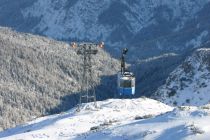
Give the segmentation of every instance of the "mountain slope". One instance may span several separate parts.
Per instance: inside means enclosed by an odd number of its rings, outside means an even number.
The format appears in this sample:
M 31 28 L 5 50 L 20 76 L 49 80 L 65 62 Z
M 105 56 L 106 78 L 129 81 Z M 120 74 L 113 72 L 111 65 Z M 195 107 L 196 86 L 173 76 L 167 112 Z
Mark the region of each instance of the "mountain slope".
M 0 127 L 4 129 L 14 126 L 37 116 L 54 113 L 69 109 L 78 103 L 78 93 L 80 92 L 82 65 L 82 59 L 77 55 L 75 50 L 65 43 L 56 41 L 42 37 L 28 34 L 18 33 L 6 28 L 0 28 Z M 97 95 L 97 99 L 105 99 L 109 97 L 113 97 L 115 93 L 115 75 L 118 69 L 119 64 L 116 60 L 111 58 L 107 53 L 100 49 L 99 52 L 93 60 L 94 62 L 94 72 L 93 79 L 97 84 L 96 90 Z M 106 89 L 108 85 L 110 89 Z
M 159 87 L 177 65 L 181 64 L 182 60 L 178 57 L 170 56 L 142 64 L 137 63 L 143 59 L 149 59 L 173 53 L 180 55 L 184 58 L 186 53 L 190 50 L 199 47 L 209 39 L 210 35 L 210 14 L 210 0 L 204 0 L 200 1 L 192 0 L 175 0 L 171 1 L 165 0 L 134 0 L 130 1 L 118 0 L 101 0 L 100 2 L 95 0 L 41 0 L 19 0 L 18 2 L 11 0 L 1 0 L 0 3 L 0 26 L 12 27 L 14 29 L 21 32 L 27 32 L 47 36 L 58 40 L 73 41 L 96 41 L 94 42 L 104 41 L 106 45 L 106 49 L 110 54 L 118 59 L 121 52 L 121 48 L 127 47 L 129 51 L 126 61 L 131 64 L 132 70 L 137 71 L 137 93 L 136 97 L 139 97 L 143 95 L 149 97 Z M 152 87 L 150 87 L 150 83 L 154 83 Z M 151 63 L 155 65 L 149 67 Z M 162 70 L 166 70 L 163 75 Z M 167 60 L 167 63 L 161 63 Z
M 19 31 L 27 32 L 44 35 L 61 40 L 76 40 L 85 41 L 83 40 L 99 41 L 103 40 L 110 48 L 110 53 L 116 54 L 121 47 L 129 46 L 134 58 L 142 58 L 157 55 L 159 55 L 164 52 L 180 51 L 194 47 L 199 47 L 199 44 L 195 44 L 192 42 L 197 41 L 204 42 L 209 36 L 209 14 L 210 1 L 208 0 L 197 1 L 187 0 L 176 0 L 172 1 L 162 0 L 150 0 L 152 1 L 142 0 L 139 1 L 135 0 L 131 1 L 115 0 L 103 0 L 99 2 L 95 0 L 72 0 L 74 1 L 62 0 L 58 1 L 52 0 L 20 0 L 18 3 L 11 0 L 2 0 L 0 3 L 0 12 L 3 13 L 0 17 L 0 25 L 3 26 L 11 27 Z M 10 18 L 7 18 L 9 14 Z
M 19 0 L 18 2 L 11 0 L 1 0 L 0 3 L 0 26 L 12 27 L 14 29 L 21 32 L 27 32 L 47 36 L 58 40 L 73 41 L 96 41 L 94 42 L 104 41 L 106 45 L 106 50 L 113 56 L 118 58 L 121 52 L 121 48 L 127 47 L 129 51 L 126 61 L 131 64 L 131 69 L 136 71 L 137 79 L 137 92 L 136 97 L 145 96 L 150 97 L 165 80 L 175 67 L 180 64 L 189 50 L 199 47 L 209 39 L 210 19 L 210 0 L 194 1 L 196 0 L 176 0 L 172 1 L 162 0 L 134 0 L 130 1 L 116 0 L 104 0 L 100 1 L 92 0 L 44 0 Z M 156 60 L 152 60 L 149 62 L 139 64 L 138 62 L 144 60 L 166 55 L 172 53 L 178 54 L 177 56 L 181 55 L 183 59 L 178 57 L 170 56 Z M 150 87 L 150 83 L 154 83 L 152 87 Z M 151 64 L 155 66 L 146 66 Z M 165 73 L 161 72 L 166 69 Z M 167 60 L 167 63 L 162 63 Z
M 210 98 L 209 93 L 210 87 L 209 83 L 210 79 L 210 49 L 208 48 L 202 48 L 197 50 L 189 57 L 178 67 L 172 72 L 166 81 L 166 83 L 158 89 L 159 90 L 155 93 L 155 97 L 159 100 L 165 103 L 173 105 L 202 105 L 206 104 L 210 102 Z
M 209 106 L 210 105 L 199 108 L 195 107 L 191 107 L 185 106 L 187 107 L 176 108 L 172 111 L 155 117 L 143 120 L 132 121 L 125 124 L 119 126 L 106 129 L 96 132 L 90 132 L 88 133 L 84 136 L 80 136 L 76 139 L 84 139 L 91 140 L 95 139 L 95 140 L 99 139 L 103 140 L 110 139 L 114 139 L 119 140 L 124 139 L 157 140 L 176 140 L 180 139 L 191 140 L 208 140 L 210 135 L 210 129 L 209 125 L 210 125 L 209 121 L 210 119 L 209 115 L 210 111 Z
M 21 138 L 28 139 L 74 139 L 80 138 L 82 139 L 90 134 L 95 131 L 99 131 L 105 129 L 114 128 L 128 123 L 136 118 L 145 117 L 149 117 L 170 111 L 172 110 L 172 108 L 157 101 L 145 98 L 141 98 L 137 99 L 111 99 L 104 101 L 97 102 L 98 109 L 94 109 L 92 103 L 84 104 L 80 112 L 76 112 L 75 108 L 63 114 L 44 117 L 28 123 L 22 126 L 19 126 L 13 129 L 7 130 L 3 132 L 0 132 L 0 137 L 7 139 L 17 139 Z M 94 130 L 91 133 L 90 129 Z
M 44 139 L 61 139 L 65 140 L 70 139 L 81 140 L 85 139 L 92 140 L 96 140 L 100 139 L 104 140 L 111 139 L 119 140 L 123 139 L 158 140 L 162 139 L 167 140 L 175 140 L 179 139 L 194 140 L 205 140 L 209 139 L 210 133 L 210 105 L 198 107 L 186 106 L 175 108 L 165 105 L 157 101 L 145 98 L 116 100 L 112 99 L 104 101 L 98 102 L 99 109 L 92 108 L 92 103 L 84 104 L 83 109 L 79 112 L 75 112 L 75 108 L 69 111 L 61 114 L 40 118 L 21 126 L 1 132 L 0 133 L 0 138 L 9 140 L 18 139 L 37 139 L 35 140 Z

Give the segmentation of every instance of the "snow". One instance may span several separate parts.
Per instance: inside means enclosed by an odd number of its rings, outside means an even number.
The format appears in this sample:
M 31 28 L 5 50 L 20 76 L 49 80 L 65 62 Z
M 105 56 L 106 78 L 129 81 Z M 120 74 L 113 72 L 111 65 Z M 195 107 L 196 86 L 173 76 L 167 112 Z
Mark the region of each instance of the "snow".
M 104 101 L 97 102 L 98 109 L 93 109 L 93 103 L 84 104 L 81 108 L 81 112 L 76 112 L 76 108 L 74 108 L 65 113 L 39 118 L 33 121 L 15 128 L 9 129 L 0 133 L 0 137 L 4 139 L 10 139 L 8 140 L 19 139 L 75 139 L 83 137 L 87 134 L 91 133 L 90 128 L 99 126 L 102 128 L 109 128 L 121 126 L 133 121 L 137 117 L 142 116 L 149 115 L 155 116 L 172 110 L 173 108 L 157 101 L 151 99 L 143 98 L 137 99 L 111 99 Z
M 109 25 L 107 26 L 99 23 L 99 16 L 106 10 L 107 10 L 114 1 L 108 0 L 102 0 L 99 2 L 96 0 L 78 0 L 75 4 L 67 6 L 69 1 L 65 0 L 43 0 L 37 0 L 33 5 L 22 10 L 22 14 L 24 18 L 28 18 L 33 17 L 40 19 L 40 22 L 33 28 L 33 32 L 39 31 L 45 35 L 48 36 L 59 39 L 77 38 L 83 40 L 87 39 L 92 40 L 96 40 L 100 38 L 108 41 L 110 36 L 115 29 L 115 27 Z M 173 19 L 181 17 L 180 22 L 175 30 L 177 31 L 182 28 L 186 21 L 192 18 L 194 14 L 198 12 L 209 0 L 203 0 L 198 2 L 190 0 L 176 0 L 172 1 L 164 0 L 144 0 L 132 2 L 122 0 L 118 2 L 125 4 L 128 8 L 122 13 L 130 25 L 127 25 L 133 34 L 138 33 L 141 29 L 149 26 L 156 23 L 154 17 L 157 11 L 156 10 L 158 7 L 165 6 L 169 8 L 172 12 L 172 17 Z M 170 17 L 166 12 L 164 18 Z
M 156 98 L 161 101 L 167 104 L 180 106 L 184 105 L 199 106 L 204 105 L 210 103 L 210 96 L 208 96 L 210 90 L 210 86 L 208 83 L 210 82 L 209 63 L 209 57 L 210 49 L 208 48 L 201 48 L 199 49 L 198 49 L 179 66 L 173 71 L 167 79 L 165 84 L 160 87 L 156 93 L 156 94 L 160 95 Z
M 39 31 L 44 33 L 44 35 L 56 38 L 61 39 L 65 38 L 66 39 L 70 37 L 73 38 L 77 38 L 83 40 L 90 39 L 95 40 L 102 35 L 106 36 L 107 32 L 110 32 L 110 29 L 106 27 L 97 24 L 98 19 L 97 19 L 101 12 L 109 6 L 109 2 L 104 1 L 104 0 L 99 3 L 95 0 L 81 0 L 75 3 L 76 4 L 70 7 L 65 7 L 68 2 L 67 0 L 61 0 L 56 2 L 51 0 L 37 0 L 39 1 L 35 2 L 33 6 L 27 8 L 22 11 L 24 18 L 31 17 L 36 17 L 40 18 L 40 21 L 38 25 L 33 28 L 33 32 Z
M 208 31 L 202 31 L 204 32 L 200 33 L 200 35 L 199 35 L 194 39 L 193 39 L 186 43 L 187 48 L 189 46 L 194 46 L 192 47 L 197 48 L 201 46 L 203 41 L 201 40 L 208 35 Z
M 175 140 L 179 139 L 192 140 L 208 140 L 210 136 L 210 104 L 201 107 L 185 106 L 174 108 L 154 100 L 145 98 L 141 98 L 137 99 L 111 99 L 104 101 L 97 102 L 98 109 L 93 107 L 93 103 L 83 104 L 80 112 L 76 112 L 76 107 L 64 113 L 40 118 L 21 126 L 1 132 L 0 135 L 0 139 L 14 140 L 15 139 L 37 140 L 46 139 L 54 140 L 61 139 L 67 140 L 71 139 L 80 140 L 84 139 L 91 140 L 104 140 L 111 139 L 120 140 L 124 139 L 155 140 Z
M 194 74 L 193 82 L 183 89 L 180 89 L 175 92 L 177 92 L 176 96 L 171 97 L 171 98 L 164 101 L 165 103 L 170 104 L 174 101 L 178 102 L 177 103 L 177 105 L 187 105 L 185 104 L 191 105 L 198 106 L 209 103 L 210 101 L 210 97 L 208 96 L 207 95 L 210 90 L 210 86 L 202 87 L 200 87 L 202 83 L 209 83 L 210 81 L 209 79 L 201 78 L 202 77 L 207 77 L 208 72 L 209 71 L 205 70 L 201 72 L 196 72 L 195 76 Z M 172 82 L 171 87 L 172 87 L 176 85 L 176 81 L 174 81 L 174 85 Z M 186 100 L 189 100 L 189 103 L 186 102 Z
M 178 54 L 174 53 L 167 53 L 157 56 L 150 57 L 145 59 L 139 60 L 137 61 L 139 65 L 140 64 L 144 62 L 151 62 L 155 60 L 161 59 L 162 58 L 166 58 L 172 56 L 170 57 L 174 56 L 178 56 Z

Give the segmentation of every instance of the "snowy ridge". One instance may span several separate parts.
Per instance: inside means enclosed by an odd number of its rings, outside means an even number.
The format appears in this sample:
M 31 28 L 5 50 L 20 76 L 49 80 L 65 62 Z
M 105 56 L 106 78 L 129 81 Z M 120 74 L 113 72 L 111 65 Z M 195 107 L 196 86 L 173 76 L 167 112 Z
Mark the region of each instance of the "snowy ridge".
M 89 133 L 91 129 L 102 129 L 112 127 L 116 127 L 128 123 L 136 118 L 140 117 L 149 116 L 155 116 L 172 110 L 173 108 L 154 100 L 145 98 L 141 98 L 137 99 L 111 99 L 104 101 L 97 102 L 99 109 L 92 109 L 92 103 L 90 103 L 83 105 L 82 109 L 79 113 L 75 111 L 75 108 L 63 114 L 44 117 L 28 123 L 22 126 L 19 126 L 15 128 L 6 130 L 6 131 L 0 133 L 0 137 L 8 139 L 21 139 L 19 138 L 28 139 L 73 139 L 78 137 L 82 137 Z
M 210 105 L 205 105 L 207 106 L 197 107 L 193 107 L 185 106 L 177 108 L 176 108 L 172 111 L 155 117 L 143 120 L 132 121 L 126 124 L 115 127 L 97 132 L 95 133 L 90 133 L 84 137 L 80 137 L 80 139 L 84 138 L 89 140 L 96 139 L 100 138 L 101 140 L 112 139 L 119 140 L 123 139 L 142 140 L 176 140 L 180 139 L 191 140 L 208 140 L 210 135 L 210 122 L 209 124 L 210 116 Z
M 167 104 L 176 105 L 195 105 L 197 106 L 206 104 L 210 102 L 210 98 L 209 94 L 210 86 L 209 84 L 210 80 L 210 49 L 206 48 L 202 48 L 197 50 L 188 58 L 176 69 L 172 72 L 164 85 L 160 87 L 156 93 L 155 94 L 156 98 L 163 102 Z
M 154 100 L 145 98 L 140 98 L 138 99 L 111 99 L 98 102 L 98 109 L 94 109 L 91 103 L 85 104 L 84 103 L 80 112 L 75 112 L 76 108 L 64 113 L 40 118 L 21 126 L 1 132 L 0 133 L 0 139 L 14 140 L 15 139 L 32 140 L 34 139 L 39 140 L 43 139 L 58 140 L 67 140 L 72 139 L 77 140 L 81 140 L 85 139 L 90 140 L 104 140 L 111 139 L 120 140 L 125 139 L 155 140 L 175 140 L 179 139 L 192 140 L 208 140 L 210 133 L 210 105 L 200 106 L 201 107 L 185 106 L 174 108 Z
M 173 56 L 171 57 L 176 56 L 178 56 L 178 54 L 172 53 L 168 53 L 158 56 L 151 57 L 146 59 L 136 61 L 139 63 L 145 62 L 149 62 L 152 61 L 163 58 L 168 58 L 166 57 Z

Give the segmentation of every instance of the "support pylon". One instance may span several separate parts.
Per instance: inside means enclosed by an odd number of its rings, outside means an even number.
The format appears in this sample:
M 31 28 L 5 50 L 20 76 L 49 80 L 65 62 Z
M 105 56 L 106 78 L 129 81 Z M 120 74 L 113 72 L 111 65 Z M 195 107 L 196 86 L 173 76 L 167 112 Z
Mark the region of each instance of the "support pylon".
M 104 45 L 104 43 L 97 44 L 93 43 L 72 43 L 72 47 L 77 48 L 78 48 L 77 53 L 77 54 L 82 56 L 83 62 L 83 70 L 82 74 L 81 89 L 80 96 L 79 100 L 78 111 L 80 111 L 80 107 L 82 103 L 94 102 L 94 106 L 96 107 L 96 98 L 95 87 L 96 85 L 94 81 L 93 82 L 93 77 L 92 60 L 92 56 L 97 54 L 98 50 L 98 47 L 102 48 Z

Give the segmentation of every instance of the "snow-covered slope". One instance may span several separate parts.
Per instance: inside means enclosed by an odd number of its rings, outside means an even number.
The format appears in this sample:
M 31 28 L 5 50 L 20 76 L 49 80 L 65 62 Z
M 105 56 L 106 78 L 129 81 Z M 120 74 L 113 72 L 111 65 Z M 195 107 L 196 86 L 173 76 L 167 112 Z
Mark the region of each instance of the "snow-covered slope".
M 159 88 L 155 95 L 159 100 L 167 104 L 176 105 L 201 105 L 206 104 L 210 102 L 210 93 L 209 95 L 210 87 L 210 49 L 204 48 L 202 48 L 197 50 L 189 57 L 177 68 L 172 72 L 164 85 Z
M 158 115 L 172 110 L 173 108 L 154 100 L 145 98 L 140 98 L 138 99 L 111 99 L 104 101 L 98 102 L 98 109 L 93 109 L 92 103 L 84 104 L 80 112 L 76 112 L 75 108 L 69 111 L 62 114 L 50 116 L 43 117 L 36 120 L 15 128 L 6 130 L 7 131 L 0 132 L 0 137 L 4 139 L 48 139 L 82 139 L 93 132 L 99 130 L 114 128 L 127 124 L 132 121 L 136 118 L 137 119 L 146 118 Z
M 29 140 L 39 140 L 43 139 L 58 140 L 71 140 L 69 139 L 81 140 L 85 139 L 90 140 L 105 140 L 109 139 L 120 140 L 124 139 L 131 140 L 176 140 L 180 139 L 191 140 L 208 140 L 210 136 L 210 105 L 207 105 L 199 107 L 193 107 L 185 106 L 174 108 L 154 100 L 145 98 L 141 98 L 137 99 L 112 99 L 98 103 L 98 109 L 94 109 L 91 103 L 83 105 L 81 112 L 77 112 L 73 109 L 65 113 L 56 115 L 43 117 L 18 127 L 1 132 L 0 133 L 0 139 L 14 140 L 16 139 Z
M 98 140 L 96 139 L 105 140 L 109 139 L 120 140 L 175 140 L 209 140 L 210 134 L 210 109 L 209 105 L 200 108 L 194 107 L 184 107 L 176 108 L 172 111 L 155 117 L 143 120 L 130 121 L 127 124 L 123 124 L 116 127 L 113 127 L 96 132 L 90 132 L 85 136 L 81 136 L 76 139 Z

